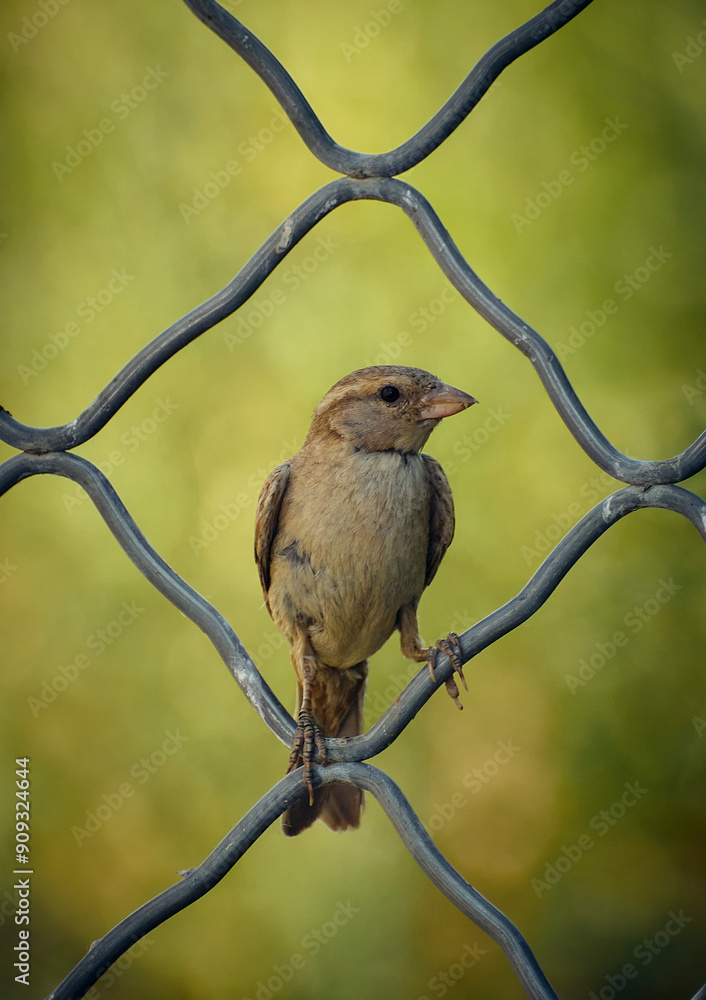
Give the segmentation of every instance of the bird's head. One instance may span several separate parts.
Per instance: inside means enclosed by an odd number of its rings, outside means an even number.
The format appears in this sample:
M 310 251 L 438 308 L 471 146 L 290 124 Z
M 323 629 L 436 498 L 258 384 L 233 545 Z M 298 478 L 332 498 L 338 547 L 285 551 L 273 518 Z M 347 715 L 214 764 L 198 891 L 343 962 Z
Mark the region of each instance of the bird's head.
M 444 383 L 426 371 L 402 366 L 375 366 L 352 372 L 343 378 L 328 391 L 316 408 L 309 435 L 309 439 L 329 434 L 343 440 L 357 450 L 373 452 L 378 451 L 418 452 L 424 445 L 431 432 L 441 419 L 466 409 L 477 401 L 467 393 Z

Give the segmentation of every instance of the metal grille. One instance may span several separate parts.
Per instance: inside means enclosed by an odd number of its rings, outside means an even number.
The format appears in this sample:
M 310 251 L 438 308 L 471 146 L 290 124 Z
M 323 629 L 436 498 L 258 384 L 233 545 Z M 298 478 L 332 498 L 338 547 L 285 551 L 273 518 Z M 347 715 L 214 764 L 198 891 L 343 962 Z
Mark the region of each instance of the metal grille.
M 270 88 L 314 156 L 344 176 L 322 187 L 298 207 L 254 254 L 230 283 L 151 341 L 111 381 L 84 412 L 66 425 L 48 428 L 25 426 L 0 407 L 0 439 L 22 451 L 0 466 L 0 494 L 31 475 L 52 474 L 70 478 L 85 489 L 125 553 L 150 582 L 208 636 L 254 709 L 281 742 L 291 745 L 296 724 L 272 692 L 229 623 L 167 565 L 146 540 L 105 475 L 91 463 L 68 452 L 93 437 L 164 362 L 244 304 L 299 241 L 326 215 L 349 200 L 372 199 L 396 205 L 410 217 L 443 273 L 468 303 L 530 360 L 558 412 L 579 445 L 601 469 L 627 485 L 598 504 L 571 529 L 515 597 L 461 635 L 464 663 L 527 620 L 549 597 L 572 566 L 602 534 L 625 515 L 648 506 L 672 510 L 689 519 L 706 541 L 706 501 L 675 485 L 706 467 L 706 431 L 680 455 L 664 461 L 642 461 L 624 456 L 598 429 L 570 384 L 554 351 L 537 332 L 505 306 L 471 269 L 427 199 L 409 184 L 393 178 L 428 157 L 468 116 L 505 67 L 565 25 L 590 4 L 592 0 L 558 0 L 496 44 L 479 61 L 454 94 L 417 134 L 390 152 L 368 155 L 341 147 L 329 135 L 288 72 L 256 37 L 213 0 L 184 0 L 193 13 L 241 56 Z M 363 736 L 327 740 L 331 765 L 316 770 L 314 783 L 349 782 L 375 795 L 408 850 L 428 877 L 455 905 L 500 945 L 528 996 L 545 1000 L 557 997 L 521 933 L 506 916 L 468 884 L 437 849 L 405 797 L 387 774 L 365 762 L 390 746 L 453 670 L 442 656 L 433 682 L 425 667 L 409 683 L 396 702 Z M 214 887 L 287 806 L 304 793 L 300 770 L 283 778 L 244 816 L 198 868 L 134 912 L 98 941 L 51 995 L 54 1000 L 82 997 L 104 972 L 140 938 Z M 706 985 L 692 999 L 706 1000 Z

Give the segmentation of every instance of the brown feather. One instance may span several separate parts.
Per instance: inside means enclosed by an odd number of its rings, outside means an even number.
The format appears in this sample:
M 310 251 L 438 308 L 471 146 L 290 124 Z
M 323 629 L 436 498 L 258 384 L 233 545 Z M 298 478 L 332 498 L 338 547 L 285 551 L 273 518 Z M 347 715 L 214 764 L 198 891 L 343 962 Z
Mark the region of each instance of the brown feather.
M 266 602 L 270 583 L 270 566 L 272 545 L 277 531 L 280 511 L 290 475 L 291 462 L 287 461 L 273 470 L 265 481 L 259 495 L 256 513 L 255 534 L 255 559 L 263 592 Z
M 429 475 L 430 491 L 430 524 L 425 583 L 425 588 L 430 585 L 453 538 L 455 529 L 455 517 L 452 493 L 447 479 L 439 462 L 428 454 L 422 454 Z

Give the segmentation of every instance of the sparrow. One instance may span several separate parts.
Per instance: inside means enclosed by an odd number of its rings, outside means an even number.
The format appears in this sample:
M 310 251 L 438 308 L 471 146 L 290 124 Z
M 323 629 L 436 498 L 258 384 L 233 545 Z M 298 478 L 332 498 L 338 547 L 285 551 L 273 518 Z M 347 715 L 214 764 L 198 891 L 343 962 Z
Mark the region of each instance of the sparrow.
M 333 831 L 359 827 L 363 790 L 337 782 L 315 790 L 311 781 L 316 750 L 322 765 L 328 763 L 324 736 L 350 737 L 361 733 L 368 662 L 397 628 L 404 657 L 428 664 L 433 679 L 437 652 L 445 651 L 464 685 L 460 641 L 454 633 L 427 648 L 418 634 L 417 609 L 422 592 L 431 583 L 454 534 L 454 510 L 451 490 L 439 462 L 421 450 L 440 419 L 458 413 L 478 401 L 421 369 L 398 366 L 373 366 L 347 374 L 326 393 L 316 408 L 306 439 L 298 453 L 272 471 L 261 489 L 256 512 L 255 557 L 267 609 L 288 642 L 297 681 L 296 727 L 287 773 L 303 764 L 303 778 L 310 795 L 287 808 L 282 818 L 283 833 L 293 837 L 320 817 Z M 460 709 L 458 689 L 453 676 L 445 685 Z

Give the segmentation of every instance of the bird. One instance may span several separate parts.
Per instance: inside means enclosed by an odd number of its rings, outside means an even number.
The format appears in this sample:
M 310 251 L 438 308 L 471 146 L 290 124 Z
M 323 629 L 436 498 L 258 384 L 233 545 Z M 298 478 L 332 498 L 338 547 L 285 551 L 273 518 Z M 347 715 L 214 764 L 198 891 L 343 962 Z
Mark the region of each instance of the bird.
M 404 657 L 428 664 L 432 679 L 438 651 L 446 653 L 467 690 L 461 664 L 461 644 L 454 632 L 427 648 L 418 634 L 417 609 L 423 591 L 432 582 L 455 531 L 454 506 L 450 487 L 439 462 L 421 451 L 439 420 L 465 410 L 478 400 L 421 369 L 396 365 L 378 365 L 356 370 L 337 381 L 316 406 L 307 436 L 299 452 L 273 470 L 263 484 L 256 509 L 255 558 L 267 610 L 287 640 L 297 681 L 296 727 L 287 773 L 301 766 L 309 799 L 301 796 L 282 813 L 282 831 L 294 837 L 320 817 L 333 831 L 359 827 L 363 790 L 343 783 L 333 783 L 314 789 L 312 778 L 316 751 L 322 766 L 328 762 L 325 736 L 351 737 L 362 733 L 364 697 L 369 660 L 397 628 Z M 453 674 L 445 686 L 460 709 L 458 690 Z

